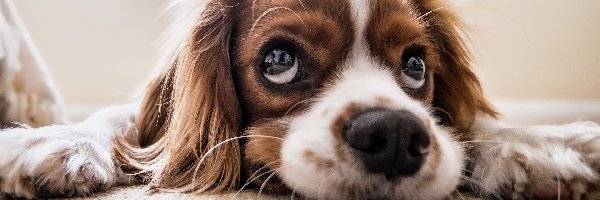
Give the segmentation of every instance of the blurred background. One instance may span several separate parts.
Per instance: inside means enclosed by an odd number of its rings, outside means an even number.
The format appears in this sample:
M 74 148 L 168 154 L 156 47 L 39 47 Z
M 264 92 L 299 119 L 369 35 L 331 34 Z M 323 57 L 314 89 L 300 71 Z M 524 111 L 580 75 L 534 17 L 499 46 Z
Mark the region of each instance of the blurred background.
M 560 1 L 535 0 L 469 1 L 459 0 L 454 3 L 454 9 L 465 19 L 475 60 L 475 68 L 480 77 L 486 94 L 513 121 L 520 121 L 521 113 L 533 113 L 542 117 L 548 114 L 568 120 L 581 119 L 600 121 L 600 43 L 600 11 L 600 0 Z M 166 26 L 166 20 L 160 17 L 167 0 L 16 0 L 14 2 L 40 51 L 50 68 L 67 105 L 102 105 L 126 102 L 133 92 L 142 88 L 158 57 L 159 37 Z M 562 121 L 556 119 L 544 121 Z

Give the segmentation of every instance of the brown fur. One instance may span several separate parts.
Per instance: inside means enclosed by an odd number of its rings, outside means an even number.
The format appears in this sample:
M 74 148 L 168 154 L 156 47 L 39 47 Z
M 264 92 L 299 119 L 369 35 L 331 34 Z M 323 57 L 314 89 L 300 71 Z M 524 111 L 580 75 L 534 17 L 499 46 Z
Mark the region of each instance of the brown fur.
M 471 68 L 471 63 L 470 54 L 461 36 L 459 28 L 463 26 L 459 18 L 448 10 L 443 8 L 447 6 L 441 1 L 418 1 L 417 5 L 419 10 L 427 24 L 427 31 L 431 40 L 436 46 L 435 50 L 439 60 L 442 65 L 434 76 L 435 85 L 433 105 L 447 113 L 450 117 L 439 117 L 445 120 L 441 123 L 457 128 L 461 133 L 467 133 L 473 122 L 477 113 L 480 112 L 494 116 L 498 115 L 494 109 L 484 97 L 481 88 L 479 81 Z M 469 140 L 472 136 L 464 134 L 460 140 Z
M 259 121 L 267 118 L 278 119 L 285 115 L 300 113 L 311 104 L 302 102 L 313 97 L 334 77 L 341 62 L 347 55 L 353 41 L 353 28 L 350 7 L 342 2 L 304 1 L 302 6 L 295 0 L 271 2 L 255 1 L 211 0 L 202 14 L 202 20 L 186 40 L 186 44 L 182 51 L 175 54 L 169 69 L 149 85 L 137 122 L 138 133 L 131 131 L 128 136 L 115 139 L 115 155 L 129 170 L 149 172 L 152 187 L 159 189 L 174 189 L 187 192 L 215 192 L 235 188 L 240 182 L 242 163 L 249 170 L 272 163 L 271 169 L 278 169 L 280 143 L 271 139 L 250 138 L 245 149 L 246 156 L 242 157 L 240 140 L 232 141 L 215 148 L 219 142 L 238 136 L 245 131 L 250 135 L 269 135 L 284 138 L 285 124 L 275 124 Z M 462 131 L 468 130 L 477 112 L 496 114 L 483 97 L 478 80 L 470 68 L 469 55 L 457 28 L 461 24 L 457 17 L 445 9 L 426 14 L 443 6 L 442 1 L 415 1 L 416 14 L 423 15 L 423 22 L 407 23 L 413 25 L 406 27 L 398 27 L 415 17 L 397 1 L 380 1 L 378 7 L 387 8 L 402 7 L 401 15 L 395 12 L 391 21 L 380 21 L 382 26 L 396 21 L 398 25 L 376 33 L 369 39 L 373 53 L 390 66 L 399 64 L 401 48 L 396 52 L 380 52 L 373 49 L 388 49 L 388 42 L 399 44 L 398 48 L 416 43 L 427 48 L 428 58 L 436 66 L 429 82 L 429 91 L 421 99 L 444 111 L 448 117 L 441 117 L 443 123 Z M 276 37 L 295 42 L 310 54 L 314 77 L 299 90 L 279 90 L 267 89 L 259 80 L 254 70 L 262 43 Z M 278 10 L 268 14 L 252 29 L 258 16 L 274 6 L 283 6 L 295 11 Z M 200 159 L 214 146 L 214 151 L 200 164 Z M 385 41 L 391 35 L 402 35 Z M 391 15 L 382 11 L 381 15 Z M 285 189 L 272 189 L 279 192 Z M 300 104 L 298 109 L 290 110 Z M 397 32 L 401 28 L 405 31 Z
M 260 177 L 256 177 L 261 174 L 269 172 L 274 173 L 281 168 L 280 150 L 283 141 L 275 138 L 284 138 L 285 134 L 288 130 L 288 121 L 284 119 L 281 120 L 263 120 L 249 126 L 252 127 L 245 131 L 248 136 L 267 136 L 271 138 L 262 137 L 252 138 L 245 144 L 244 153 L 243 165 L 245 170 L 245 176 L 242 180 L 242 183 L 254 182 L 255 185 L 260 186 L 264 185 L 264 189 L 266 192 L 277 193 L 284 193 L 289 191 L 282 182 L 276 179 L 272 179 L 265 183 L 265 179 L 271 174 Z M 253 182 L 254 176 L 256 178 Z
M 400 77 L 403 59 L 403 55 L 411 48 L 417 47 L 424 52 L 423 59 L 426 61 L 429 75 L 435 74 L 439 64 L 435 58 L 437 54 L 433 52 L 434 46 L 427 36 L 425 25 L 414 17 L 414 12 L 399 1 L 387 0 L 381 0 L 377 3 L 371 5 L 372 17 L 369 18 L 369 22 L 366 28 L 366 39 L 370 45 L 370 51 L 374 57 L 379 59 L 384 65 L 397 75 L 399 84 L 403 85 Z M 414 98 L 419 99 L 426 104 L 430 104 L 432 100 L 434 88 L 433 81 L 427 81 L 425 90 L 418 92 L 410 90 L 405 91 Z
M 233 141 L 217 148 L 200 164 L 200 159 L 213 147 L 220 142 L 240 135 L 241 112 L 231 75 L 231 65 L 228 52 L 233 20 L 228 2 L 210 2 L 202 15 L 205 23 L 195 28 L 189 37 L 183 50 L 176 55 L 170 70 L 151 85 L 142 105 L 138 127 L 141 132 L 139 140 L 144 146 L 149 145 L 155 150 L 149 152 L 141 146 L 125 146 L 122 140 L 115 149 L 127 165 L 145 167 L 143 162 L 161 165 L 154 168 L 151 184 L 153 188 L 178 189 L 185 191 L 207 192 L 231 189 L 237 184 L 240 174 L 241 160 L 239 141 Z M 145 152 L 153 156 L 143 155 Z

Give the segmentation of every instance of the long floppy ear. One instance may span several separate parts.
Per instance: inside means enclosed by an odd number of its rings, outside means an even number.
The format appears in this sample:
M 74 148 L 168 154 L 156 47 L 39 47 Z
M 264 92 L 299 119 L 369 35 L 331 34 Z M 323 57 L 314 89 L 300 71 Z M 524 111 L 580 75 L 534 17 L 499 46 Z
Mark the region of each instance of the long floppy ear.
M 480 112 L 496 117 L 497 114 L 483 95 L 479 81 L 471 68 L 470 54 L 464 42 L 459 28 L 463 26 L 461 20 L 450 11 L 450 7 L 446 1 L 432 0 L 427 0 L 423 1 L 415 1 L 428 24 L 428 30 L 437 49 L 441 66 L 434 76 L 435 86 L 434 97 L 433 102 L 434 106 L 444 111 L 441 117 L 444 123 L 457 128 L 462 132 L 467 132 L 474 120 L 477 113 Z
M 233 28 L 233 17 L 230 12 L 235 8 L 220 0 L 214 0 L 207 3 L 198 21 L 194 22 L 194 27 L 185 38 L 184 42 L 176 51 L 168 69 L 149 85 L 142 103 L 140 116 L 137 122 L 138 139 L 124 139 L 116 142 L 115 151 L 118 159 L 134 171 L 151 171 L 151 187 L 159 189 L 175 189 L 179 191 L 212 192 L 234 188 L 239 179 L 241 163 L 240 143 L 236 140 L 217 146 L 221 142 L 240 135 L 241 112 L 232 77 L 229 49 L 230 36 Z

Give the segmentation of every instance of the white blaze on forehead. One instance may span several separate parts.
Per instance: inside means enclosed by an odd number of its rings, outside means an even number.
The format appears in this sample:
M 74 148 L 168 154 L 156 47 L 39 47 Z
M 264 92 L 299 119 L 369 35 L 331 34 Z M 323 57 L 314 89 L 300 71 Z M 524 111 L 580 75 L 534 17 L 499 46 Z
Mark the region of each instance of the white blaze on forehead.
M 362 36 L 364 32 L 367 22 L 368 24 L 368 19 L 370 8 L 369 0 L 352 0 L 351 2 L 353 14 L 355 18 L 356 26 L 356 36 Z M 357 41 L 358 39 L 363 37 L 357 37 Z
M 355 36 L 354 40 L 353 47 L 350 53 L 350 58 L 353 59 L 369 56 L 368 55 L 367 41 L 365 39 L 365 30 L 367 26 L 370 13 L 370 5 L 369 0 L 352 0 L 351 3 L 353 17 L 355 18 Z
M 355 26 L 355 36 L 352 48 L 347 59 L 345 63 L 347 67 L 343 71 L 364 71 L 375 70 L 386 71 L 373 57 L 369 52 L 368 43 L 366 40 L 366 28 L 369 22 L 369 18 L 371 10 L 370 0 L 352 0 L 351 3 Z M 388 75 L 392 76 L 391 74 Z

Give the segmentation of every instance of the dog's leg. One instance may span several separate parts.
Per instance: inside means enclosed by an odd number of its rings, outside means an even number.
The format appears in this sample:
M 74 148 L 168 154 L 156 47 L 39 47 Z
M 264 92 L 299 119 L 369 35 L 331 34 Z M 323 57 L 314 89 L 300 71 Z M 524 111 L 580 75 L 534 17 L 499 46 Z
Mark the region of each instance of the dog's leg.
M 10 0 L 0 0 L 0 127 L 8 124 L 14 122 L 24 123 L 33 126 L 41 126 L 63 122 L 60 97 L 54 85 L 47 68 L 38 53 L 29 35 L 17 14 L 14 6 Z
M 473 141 L 468 141 L 467 145 L 472 147 L 472 155 L 471 166 L 469 170 L 473 179 L 467 182 L 483 194 L 512 199 L 584 199 L 589 198 L 590 187 L 598 184 L 600 168 L 600 127 L 592 122 L 579 122 L 558 126 L 551 125 L 516 128 L 507 126 L 490 117 L 479 116 L 472 129 Z
M 15 197 L 33 198 L 38 197 L 65 197 L 86 195 L 109 187 L 117 183 L 125 183 L 129 181 L 128 176 L 123 173 L 114 159 L 111 151 L 113 139 L 117 134 L 127 131 L 136 131 L 133 124 L 138 105 L 131 105 L 108 107 L 96 113 L 82 123 L 75 125 L 57 125 L 38 128 L 14 128 L 0 131 L 0 191 Z

